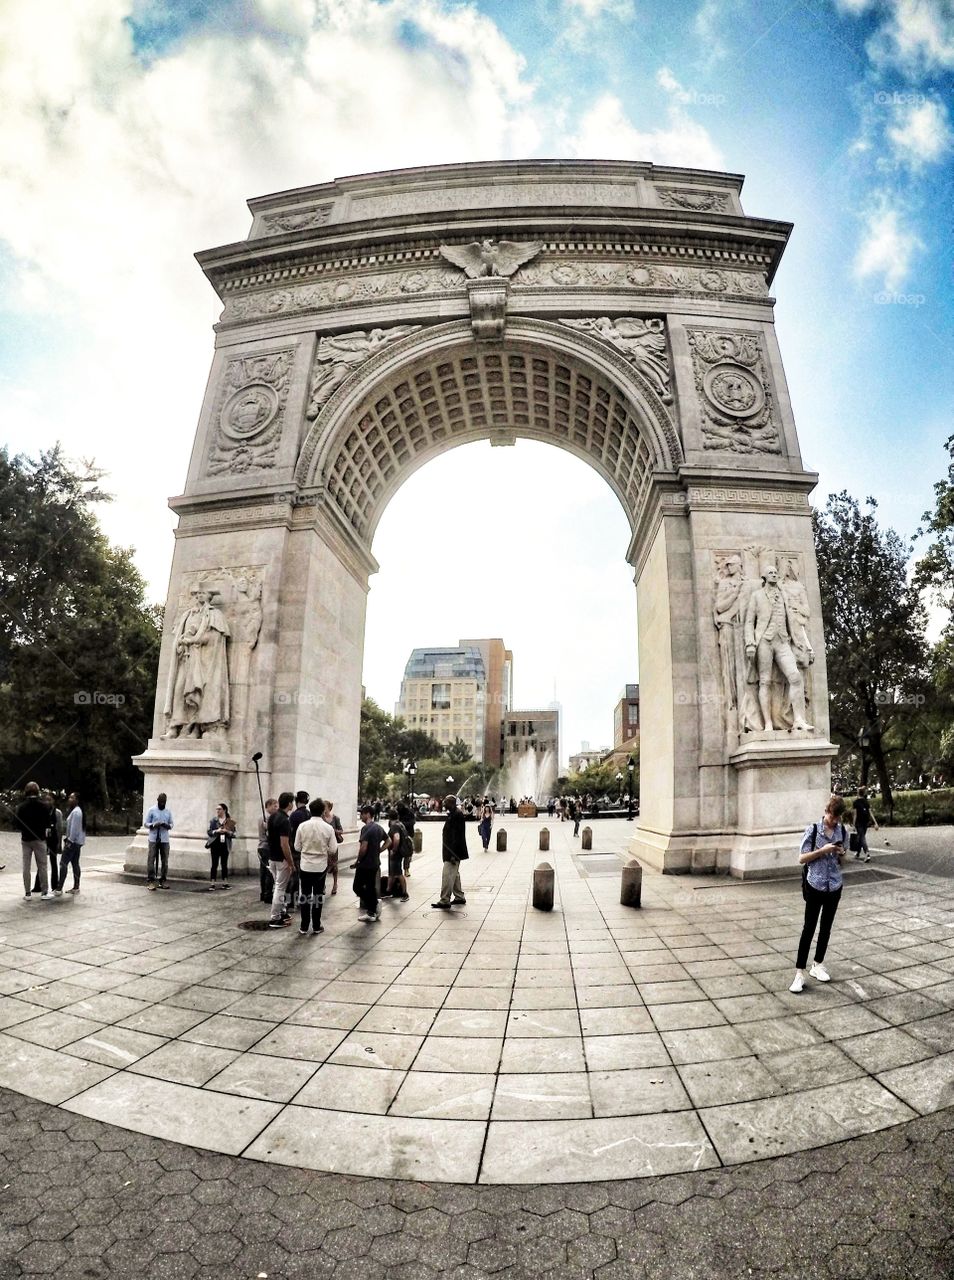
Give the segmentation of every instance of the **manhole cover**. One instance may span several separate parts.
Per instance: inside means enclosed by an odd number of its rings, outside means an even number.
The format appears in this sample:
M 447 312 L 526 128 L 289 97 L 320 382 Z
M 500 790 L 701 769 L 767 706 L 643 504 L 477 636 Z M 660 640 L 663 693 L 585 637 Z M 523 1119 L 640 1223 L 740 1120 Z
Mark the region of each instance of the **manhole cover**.
M 238 927 L 250 931 L 262 931 L 267 930 L 269 926 L 267 920 L 255 919 L 238 922 Z

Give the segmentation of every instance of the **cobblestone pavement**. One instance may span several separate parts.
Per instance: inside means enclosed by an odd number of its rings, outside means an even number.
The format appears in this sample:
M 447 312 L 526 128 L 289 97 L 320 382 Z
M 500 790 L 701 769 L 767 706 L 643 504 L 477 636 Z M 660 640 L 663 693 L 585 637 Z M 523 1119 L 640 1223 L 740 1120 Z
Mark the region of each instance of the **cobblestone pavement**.
M 0 1280 L 55 1273 L 59 1280 L 257 1280 L 445 1280 L 480 1280 L 484 1277 L 617 1280 L 770 1277 L 774 1280 L 949 1280 L 954 1271 L 954 1112 L 948 1110 L 879 1133 L 805 1153 L 729 1169 L 590 1184 L 485 1187 L 355 1178 L 276 1166 L 202 1151 L 112 1127 L 0 1089 Z

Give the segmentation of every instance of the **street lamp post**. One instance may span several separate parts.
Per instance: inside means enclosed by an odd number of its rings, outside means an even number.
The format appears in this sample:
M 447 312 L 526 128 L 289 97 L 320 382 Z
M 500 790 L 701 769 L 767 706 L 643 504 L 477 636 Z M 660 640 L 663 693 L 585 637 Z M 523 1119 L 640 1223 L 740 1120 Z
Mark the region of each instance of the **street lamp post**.
M 634 758 L 630 756 L 627 764 L 628 778 L 628 807 L 627 820 L 632 822 L 633 816 L 633 787 L 635 767 Z
M 622 781 L 623 783 L 623 774 L 619 770 L 616 775 L 615 774 L 618 787 L 618 802 L 621 806 L 623 794 Z
M 407 800 L 409 808 L 413 808 L 414 793 L 413 792 L 413 780 L 417 770 L 416 763 L 412 760 L 407 760 L 404 771 L 407 778 Z
M 451 786 L 453 785 L 455 780 L 453 776 L 448 775 L 445 780 L 446 785 Z

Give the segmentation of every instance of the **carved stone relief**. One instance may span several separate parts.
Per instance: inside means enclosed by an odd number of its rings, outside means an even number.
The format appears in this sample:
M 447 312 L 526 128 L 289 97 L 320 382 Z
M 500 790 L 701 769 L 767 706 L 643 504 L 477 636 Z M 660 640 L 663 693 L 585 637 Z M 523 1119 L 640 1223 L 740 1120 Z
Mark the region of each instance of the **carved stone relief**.
M 672 402 L 671 377 L 665 331 L 665 322 L 659 318 L 620 317 L 615 319 L 604 316 L 597 318 L 576 319 L 564 318 L 560 322 L 579 331 L 590 333 L 606 342 L 622 353 L 633 366 L 644 375 L 665 403 Z
M 349 375 L 384 346 L 417 331 L 421 325 L 395 326 L 388 329 L 363 330 L 332 337 L 323 337 L 318 343 L 313 371 L 309 404 L 306 413 L 306 419 L 315 420 L 326 402 Z
M 463 270 L 469 280 L 484 277 L 510 277 L 525 263 L 537 256 L 544 247 L 543 242 L 518 242 L 486 238 L 481 241 L 460 245 L 440 245 L 441 256 Z
M 257 645 L 263 617 L 262 598 L 264 569 L 260 566 L 191 571 L 183 574 L 174 629 L 174 646 L 164 705 L 165 739 L 207 739 L 221 744 L 230 725 L 243 724 L 252 651 Z
M 695 384 L 699 400 L 704 448 L 744 454 L 782 452 L 772 394 L 763 361 L 760 339 L 757 334 L 722 330 L 709 331 L 689 329 L 687 333 L 692 355 Z
M 763 300 L 768 296 L 764 270 L 717 267 L 674 267 L 642 262 L 549 257 L 518 267 L 512 277 L 513 288 L 603 289 L 612 288 L 634 293 L 715 295 L 739 301 Z M 327 310 L 389 298 L 459 293 L 463 281 L 459 271 L 449 267 L 427 265 L 408 270 L 352 272 L 332 276 L 316 283 L 295 285 L 227 295 L 221 320 L 228 322 L 252 320 L 278 314 Z
M 696 211 L 725 211 L 729 206 L 729 193 L 723 191 L 705 190 L 693 187 L 670 187 L 658 186 L 656 190 L 663 207 Z
M 292 210 L 266 214 L 262 219 L 262 224 L 265 234 L 270 234 L 316 228 L 325 225 L 329 220 L 333 205 L 328 203 L 297 211 Z
M 747 735 L 777 732 L 810 732 L 813 727 L 809 720 L 813 697 L 811 674 L 814 652 L 810 635 L 812 622 L 807 593 L 802 580 L 802 559 L 799 553 L 781 553 L 756 545 L 713 553 L 712 617 L 718 636 L 723 721 L 728 744 L 732 748 Z
M 214 430 L 206 470 L 211 475 L 229 472 L 240 474 L 273 467 L 280 442 L 290 373 L 294 353 L 292 348 L 264 355 L 244 357 L 228 361 L 213 410 Z

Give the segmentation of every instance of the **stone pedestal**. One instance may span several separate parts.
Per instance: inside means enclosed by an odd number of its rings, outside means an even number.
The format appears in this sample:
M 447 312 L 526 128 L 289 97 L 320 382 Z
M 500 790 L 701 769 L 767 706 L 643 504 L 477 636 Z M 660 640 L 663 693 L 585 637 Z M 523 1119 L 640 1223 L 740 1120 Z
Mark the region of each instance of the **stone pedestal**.
M 170 835 L 169 878 L 208 877 L 210 860 L 205 844 L 209 823 L 219 803 L 227 803 L 231 811 L 237 808 L 236 783 L 244 765 L 241 758 L 206 740 L 150 739 L 146 752 L 134 759 L 144 774 L 144 808 L 148 810 L 162 791 L 166 794 L 174 825 Z M 230 872 L 237 875 L 258 874 L 257 831 L 250 833 L 239 831 L 230 860 Z M 145 876 L 148 850 L 146 829 L 142 826 L 127 849 L 124 865 L 125 872 Z
M 588 851 L 592 850 L 592 829 L 589 827 L 583 827 L 581 834 L 581 847 L 583 851 Z
M 507 851 L 507 831 L 503 827 L 497 830 L 496 843 L 496 848 L 498 852 L 503 852 Z
M 543 911 L 552 911 L 554 903 L 555 873 L 551 864 L 545 862 L 540 864 L 534 869 L 532 891 L 532 904 L 535 909 Z
M 621 905 L 633 907 L 641 907 L 642 868 L 637 860 L 631 859 L 623 869 L 621 873 L 621 888 L 620 901 Z
M 538 846 L 540 851 L 549 851 L 550 835 L 549 829 L 545 827 L 540 830 Z

